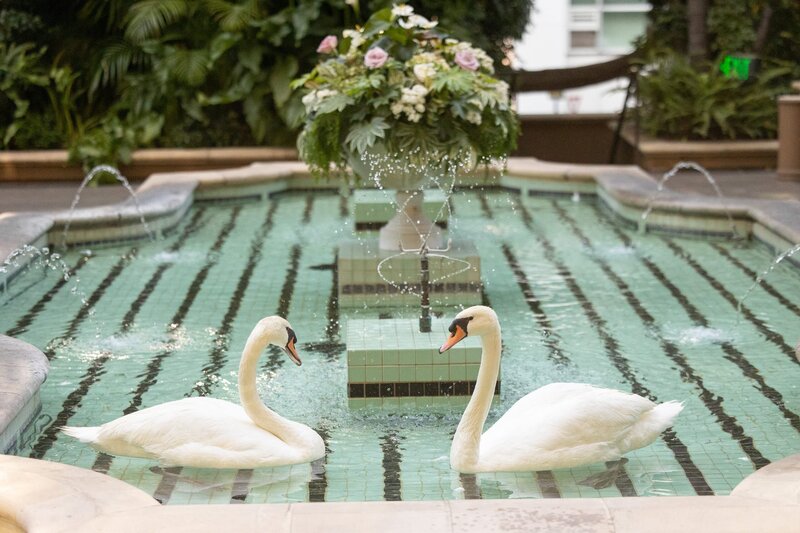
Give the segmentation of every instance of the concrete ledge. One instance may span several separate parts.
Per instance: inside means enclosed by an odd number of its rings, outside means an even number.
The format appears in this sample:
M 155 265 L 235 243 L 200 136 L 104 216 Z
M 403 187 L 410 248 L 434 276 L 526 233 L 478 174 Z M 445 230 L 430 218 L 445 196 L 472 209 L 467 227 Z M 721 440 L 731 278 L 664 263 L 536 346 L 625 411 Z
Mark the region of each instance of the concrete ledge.
M 83 524 L 99 516 L 112 516 L 123 511 L 134 510 L 133 517 L 139 516 L 146 509 L 160 506 L 158 502 L 143 492 L 111 477 L 88 470 L 52 462 L 9 456 L 0 456 L 0 524 L 5 520 L 28 532 L 80 531 Z M 128 519 L 127 529 L 135 524 Z
M 31 420 L 38 412 L 41 406 L 38 394 L 40 386 L 45 380 L 49 371 L 49 363 L 43 353 L 31 344 L 0 334 L 0 452 L 6 453 L 13 448 L 17 438 L 27 426 Z
M 168 531 L 172 532 L 269 531 L 280 533 L 332 532 L 355 533 L 361 532 L 406 533 L 411 529 L 419 533 L 581 531 L 601 533 L 664 532 L 788 532 L 800 524 L 800 503 L 786 497 L 787 493 L 795 497 L 800 489 L 800 454 L 772 464 L 745 479 L 731 496 L 567 499 L 469 500 L 402 502 L 366 502 L 230 505 L 186 505 L 162 506 L 144 493 L 110 477 L 74 467 L 43 461 L 6 456 L 0 458 L 0 525 L 8 524 L 33 533 L 63 531 L 108 532 Z
M 142 179 L 154 173 L 168 171 L 185 171 L 227 168 L 248 164 L 255 161 L 297 160 L 297 151 L 293 148 L 271 147 L 231 147 L 229 148 L 203 148 L 181 149 L 171 148 L 141 149 L 133 152 L 131 163 L 120 167 L 121 173 L 130 179 Z M 38 150 L 34 151 L 0 151 L 0 181 L 81 181 L 86 174 L 79 164 L 69 163 L 67 150 Z

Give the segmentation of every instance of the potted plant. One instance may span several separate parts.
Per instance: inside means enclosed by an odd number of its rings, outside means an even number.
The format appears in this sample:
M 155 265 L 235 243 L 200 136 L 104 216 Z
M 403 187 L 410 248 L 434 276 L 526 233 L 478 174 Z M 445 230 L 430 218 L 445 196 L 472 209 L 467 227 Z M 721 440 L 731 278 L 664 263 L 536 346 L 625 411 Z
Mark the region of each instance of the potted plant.
M 398 204 L 405 207 L 381 232 L 380 246 L 383 250 L 414 247 L 426 242 L 430 248 L 438 245 L 433 224 L 421 216 L 422 195 L 415 190 L 429 176 L 455 175 L 457 171 L 472 170 L 476 164 L 504 157 L 515 148 L 519 129 L 518 120 L 509 100 L 508 84 L 494 77 L 493 62 L 484 51 L 452 38 L 437 28 L 437 22 L 415 14 L 411 6 L 400 4 L 374 13 L 363 26 L 325 37 L 317 50 L 324 57 L 312 71 L 294 81 L 293 85 L 304 89 L 305 123 L 298 140 L 299 153 L 314 174 L 328 177 L 350 166 L 360 178 L 374 180 L 378 187 L 398 188 Z

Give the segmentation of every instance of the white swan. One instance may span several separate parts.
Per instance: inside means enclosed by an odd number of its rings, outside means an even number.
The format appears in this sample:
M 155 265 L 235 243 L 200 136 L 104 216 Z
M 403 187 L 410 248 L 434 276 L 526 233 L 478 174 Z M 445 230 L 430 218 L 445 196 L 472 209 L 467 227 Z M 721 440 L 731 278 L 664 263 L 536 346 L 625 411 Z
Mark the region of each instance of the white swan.
M 483 352 L 475 389 L 453 437 L 450 456 L 451 468 L 464 473 L 548 470 L 619 459 L 624 453 L 651 444 L 665 428 L 670 426 L 683 407 L 682 403 L 674 401 L 657 404 L 641 396 L 579 383 L 554 383 L 541 387 L 518 400 L 494 425 L 481 435 L 489 410 L 499 370 L 501 347 L 501 330 L 496 314 L 490 307 L 474 306 L 459 312 L 449 328 L 451 335 L 438 351 L 443 353 L 468 335 L 476 335 L 482 338 Z
M 315 431 L 304 425 L 284 418 L 267 408 L 260 400 L 256 387 L 257 360 L 268 343 L 281 346 L 297 365 L 302 364 L 295 349 L 296 335 L 287 321 L 277 315 L 260 320 L 248 338 L 241 358 L 238 381 L 241 406 L 222 400 L 206 397 L 193 397 L 161 404 L 129 414 L 98 427 L 63 427 L 63 432 L 110 454 L 158 459 L 163 464 L 207 468 L 251 468 L 306 463 L 322 457 L 325 452 L 323 440 Z

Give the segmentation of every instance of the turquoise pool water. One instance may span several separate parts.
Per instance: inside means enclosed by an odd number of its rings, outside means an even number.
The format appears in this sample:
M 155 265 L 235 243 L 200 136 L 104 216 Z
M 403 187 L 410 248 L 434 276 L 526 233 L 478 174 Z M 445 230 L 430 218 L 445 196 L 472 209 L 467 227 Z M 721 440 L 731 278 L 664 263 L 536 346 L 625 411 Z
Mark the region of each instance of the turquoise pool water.
M 576 203 L 567 197 L 523 197 L 510 191 L 458 192 L 453 198 L 455 233 L 474 240 L 481 256 L 485 298 L 500 316 L 504 337 L 503 390 L 490 415 L 489 423 L 529 390 L 554 381 L 579 381 L 636 392 L 659 401 L 675 399 L 687 402 L 676 424 L 651 446 L 630 453 L 622 475 L 609 488 L 595 489 L 580 482 L 606 465 L 545 472 L 459 475 L 448 468 L 449 444 L 464 404 L 439 400 L 422 409 L 349 409 L 343 327 L 350 318 L 415 316 L 415 309 L 347 309 L 337 307 L 334 266 L 338 243 L 352 236 L 353 223 L 346 200 L 329 193 L 285 192 L 266 202 L 197 205 L 174 232 L 157 243 L 143 242 L 67 253 L 64 261 L 76 271 L 85 304 L 73 292 L 74 282 L 34 268 L 17 278 L 0 310 L 0 330 L 42 348 L 51 360 L 52 370 L 41 392 L 44 409 L 16 453 L 91 468 L 131 483 L 166 503 L 227 503 L 725 494 L 755 469 L 800 451 L 800 367 L 793 350 L 800 334 L 800 273 L 791 266 L 780 266 L 745 301 L 741 317 L 736 312 L 737 300 L 773 257 L 764 247 L 756 244 L 640 235 L 619 225 L 591 198 Z M 253 325 L 260 317 L 277 313 L 287 317 L 297 332 L 303 367 L 295 368 L 279 350 L 265 352 L 259 388 L 266 403 L 280 413 L 319 430 L 329 450 L 324 461 L 311 465 L 253 470 L 162 469 L 153 461 L 107 456 L 56 432 L 61 425 L 98 425 L 133 410 L 199 393 L 237 402 L 236 377 L 240 352 Z M 434 309 L 448 319 L 457 309 Z

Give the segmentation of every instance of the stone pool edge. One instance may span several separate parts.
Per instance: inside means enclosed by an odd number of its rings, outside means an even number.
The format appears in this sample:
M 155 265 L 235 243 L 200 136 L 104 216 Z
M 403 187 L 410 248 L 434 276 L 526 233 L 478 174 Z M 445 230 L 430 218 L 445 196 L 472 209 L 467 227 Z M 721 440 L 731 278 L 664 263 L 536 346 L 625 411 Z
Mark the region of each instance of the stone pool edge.
M 324 525 L 333 531 L 361 523 L 364 530 L 388 531 L 408 518 L 405 513 L 418 513 L 430 531 L 481 531 L 540 528 L 556 530 L 584 526 L 590 531 L 640 531 L 645 523 L 648 531 L 675 530 L 675 520 L 697 519 L 678 528 L 689 530 L 737 531 L 757 528 L 763 532 L 800 521 L 800 454 L 769 466 L 783 465 L 791 482 L 775 485 L 772 476 L 759 476 L 759 483 L 747 482 L 771 467 L 761 469 L 744 480 L 729 496 L 545 501 L 541 500 L 487 501 L 327 503 L 323 504 L 271 504 L 248 506 L 158 506 L 148 495 L 121 482 L 126 491 L 136 491 L 148 499 L 148 513 L 137 507 L 129 511 L 111 510 L 100 502 L 92 503 L 97 518 L 80 526 L 82 530 L 141 530 L 142 526 L 161 526 L 172 531 L 198 531 L 198 521 L 213 531 L 234 521 L 249 530 L 263 524 L 281 524 L 281 531 L 313 531 Z M 800 241 L 800 203 L 780 200 L 723 199 L 664 191 L 656 197 L 656 181 L 638 167 L 559 164 L 528 158 L 511 158 L 505 175 L 496 178 L 495 185 L 518 190 L 523 194 L 564 193 L 595 194 L 624 223 L 635 225 L 652 200 L 649 226 L 656 231 L 723 236 L 732 234 L 729 212 L 738 233 L 754 237 L 779 252 Z M 162 233 L 177 225 L 195 201 L 262 197 L 291 188 L 330 189 L 338 185 L 316 181 L 301 162 L 254 163 L 236 169 L 152 174 L 137 190 L 141 211 L 153 233 Z M 131 240 L 146 237 L 136 204 L 131 199 L 107 206 L 47 213 L 0 213 L 0 259 L 25 245 L 40 247 L 61 243 L 63 228 L 70 224 L 69 244 Z M 25 463 L 18 474 L 35 478 L 49 490 L 83 490 L 80 483 L 91 482 L 90 471 L 43 461 L 17 458 Z M 0 488 L 0 530 L 18 525 L 28 531 L 64 531 L 57 523 L 32 523 L 29 515 L 19 515 L 19 501 Z M 43 501 L 26 504 L 39 510 L 30 516 L 53 516 L 52 494 Z M 0 342 L 0 365 L 18 360 L 19 346 L 9 349 L 6 342 Z M 0 276 L 0 291 L 26 265 L 22 261 Z M 793 495 L 793 501 L 775 502 L 762 494 L 776 493 Z M 404 520 L 378 519 L 385 514 L 403 513 Z M 6 415 L 0 418 L 0 436 L 10 423 Z M 32 374 L 41 370 L 37 362 L 26 365 Z M 0 456 L 0 467 L 9 465 L 9 456 Z M 10 419 L 31 406 L 28 400 Z M 72 476 L 71 468 L 87 475 Z M 9 473 L 0 468 L 0 480 Z M 682 512 L 675 513 L 677 503 Z
M 0 529 L 4 531 L 55 532 L 67 531 L 96 532 L 168 531 L 172 532 L 269 531 L 280 533 L 332 532 L 409 532 L 410 520 L 416 533 L 481 532 L 582 531 L 600 533 L 657 532 L 731 532 L 736 531 L 785 532 L 790 523 L 800 524 L 800 458 L 800 453 L 771 464 L 745 478 L 729 496 L 638 498 L 479 500 L 265 504 L 235 505 L 161 505 L 144 492 L 106 475 L 68 465 L 11 456 L 0 456 Z

